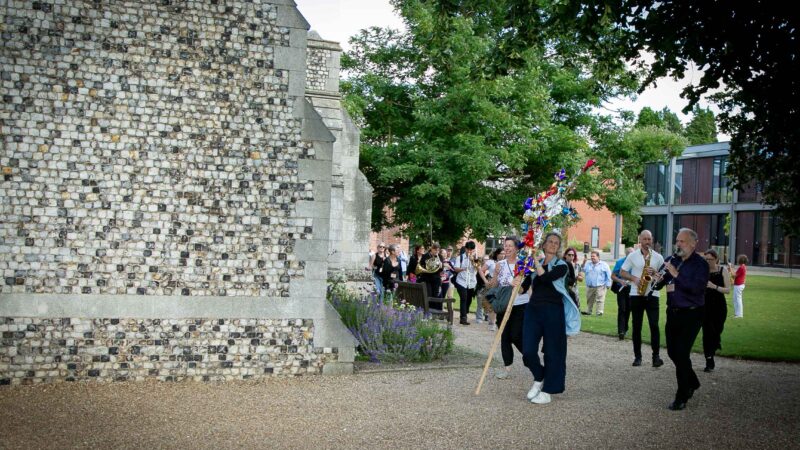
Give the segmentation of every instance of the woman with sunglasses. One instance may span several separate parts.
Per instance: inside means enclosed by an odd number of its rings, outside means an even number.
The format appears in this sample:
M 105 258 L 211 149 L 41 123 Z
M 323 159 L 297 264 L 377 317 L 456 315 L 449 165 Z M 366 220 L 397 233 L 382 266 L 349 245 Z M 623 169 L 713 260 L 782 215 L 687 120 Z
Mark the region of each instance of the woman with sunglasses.
M 569 272 L 566 281 L 568 292 L 576 305 L 580 310 L 580 300 L 578 283 L 583 281 L 584 278 L 582 266 L 578 262 L 577 250 L 570 246 L 564 253 L 564 259 L 568 266 Z
M 710 274 L 705 293 L 705 310 L 702 327 L 703 331 L 703 346 L 706 363 L 705 372 L 712 372 L 715 368 L 714 356 L 716 351 L 721 349 L 721 335 L 727 315 L 727 307 L 725 295 L 730 292 L 730 278 L 727 268 L 719 263 L 719 258 L 716 250 L 710 249 L 705 252 L 704 256 L 709 266 Z

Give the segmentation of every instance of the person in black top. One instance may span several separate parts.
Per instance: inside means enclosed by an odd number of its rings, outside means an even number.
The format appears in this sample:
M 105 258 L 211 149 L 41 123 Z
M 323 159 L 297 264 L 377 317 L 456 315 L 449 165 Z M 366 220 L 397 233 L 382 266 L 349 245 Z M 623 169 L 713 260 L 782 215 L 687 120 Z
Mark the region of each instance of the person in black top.
M 530 370 L 534 378 L 534 383 L 528 394 L 528 398 L 532 403 L 545 404 L 551 402 L 551 394 L 563 393 L 565 386 L 567 341 L 564 305 L 564 295 L 568 296 L 565 285 L 568 268 L 565 262 L 557 257 L 561 244 L 561 236 L 556 233 L 547 233 L 542 246 L 544 253 L 544 260 L 535 259 L 535 272 L 530 275 L 531 283 L 530 300 L 526 308 L 523 326 L 523 362 Z M 542 365 L 538 352 L 540 342 L 544 356 L 544 365 Z
M 439 254 L 440 246 L 438 242 L 433 242 L 430 247 L 429 252 L 424 254 L 421 258 L 418 264 L 420 273 L 417 276 L 418 282 L 425 282 L 428 286 L 428 292 L 429 296 L 434 297 L 440 292 L 441 286 L 441 274 L 444 265 Z M 428 260 L 432 258 L 438 258 L 440 262 L 439 269 L 433 272 L 429 272 L 425 269 L 428 267 Z M 435 302 L 431 301 L 429 305 L 431 309 L 442 309 L 442 302 Z
M 668 354 L 675 366 L 678 387 L 674 400 L 669 406 L 669 410 L 682 410 L 686 408 L 686 403 L 701 385 L 692 367 L 691 356 L 691 349 L 701 327 L 704 315 L 705 293 L 709 278 L 709 265 L 695 250 L 697 243 L 697 235 L 692 229 L 682 228 L 678 233 L 676 239 L 676 257 L 664 263 L 665 273 L 659 285 L 666 282 L 667 302 L 667 319 L 665 327 Z
M 384 291 L 382 273 L 384 259 L 386 258 L 387 254 L 385 244 L 381 242 L 378 246 L 376 252 L 372 256 L 370 262 L 375 288 L 376 295 L 382 299 Z
M 424 249 L 422 245 L 415 245 L 413 253 L 409 260 L 407 268 L 407 277 L 410 282 L 417 282 L 416 268 L 424 252 Z
M 704 257 L 709 265 L 710 274 L 705 291 L 705 313 L 702 326 L 703 332 L 703 346 L 706 363 L 705 372 L 712 372 L 715 368 L 714 356 L 716 351 L 721 348 L 721 335 L 727 315 L 727 307 L 725 295 L 730 292 L 731 283 L 729 273 L 726 267 L 720 265 L 717 251 L 710 249 L 705 252 Z
M 389 253 L 387 258 L 384 260 L 381 274 L 383 285 L 385 291 L 393 292 L 396 288 L 397 282 L 402 281 L 402 269 L 395 245 L 389 245 L 388 249 Z

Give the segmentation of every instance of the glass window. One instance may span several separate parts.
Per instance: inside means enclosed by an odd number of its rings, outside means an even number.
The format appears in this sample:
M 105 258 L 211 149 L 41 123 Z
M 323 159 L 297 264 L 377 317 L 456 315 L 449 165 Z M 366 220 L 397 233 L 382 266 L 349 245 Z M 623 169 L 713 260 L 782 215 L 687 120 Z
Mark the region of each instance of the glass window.
M 645 229 L 651 231 L 653 238 L 653 249 L 662 254 L 665 247 L 666 231 L 666 215 L 646 215 L 642 217 L 642 224 L 639 230 L 639 232 Z
M 729 188 L 729 183 L 727 175 L 727 165 L 728 157 L 726 156 L 715 157 L 713 163 L 712 192 L 712 203 L 730 203 L 732 200 L 732 192 Z
M 675 177 L 673 197 L 673 204 L 681 204 L 681 197 L 683 186 L 683 168 L 684 164 L 683 161 L 676 161 L 675 168 Z
M 669 167 L 664 164 L 647 164 L 645 171 L 645 186 L 646 194 L 645 205 L 649 206 L 658 205 L 667 205 L 667 189 L 669 181 Z

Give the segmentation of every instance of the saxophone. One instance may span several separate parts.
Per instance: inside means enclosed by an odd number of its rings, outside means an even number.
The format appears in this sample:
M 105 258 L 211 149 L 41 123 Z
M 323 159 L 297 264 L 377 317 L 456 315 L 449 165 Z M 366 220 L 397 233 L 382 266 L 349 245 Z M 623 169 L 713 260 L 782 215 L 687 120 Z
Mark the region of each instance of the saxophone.
M 651 252 L 650 251 L 645 259 L 643 270 L 641 277 L 637 288 L 639 296 L 644 296 L 647 290 L 647 288 L 652 280 L 652 276 L 646 273 L 646 269 L 650 266 Z

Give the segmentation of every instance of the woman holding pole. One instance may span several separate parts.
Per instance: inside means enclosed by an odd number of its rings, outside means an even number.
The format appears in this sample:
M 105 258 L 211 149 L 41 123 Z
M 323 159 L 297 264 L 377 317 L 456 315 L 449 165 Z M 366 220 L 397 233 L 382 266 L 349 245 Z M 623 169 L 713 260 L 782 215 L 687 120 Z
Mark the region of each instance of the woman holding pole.
M 542 247 L 544 254 L 543 260 L 534 259 L 534 270 L 530 276 L 532 281 L 530 299 L 525 311 L 523 326 L 523 361 L 530 370 L 534 378 L 534 384 L 526 396 L 532 403 L 545 404 L 551 402 L 551 395 L 564 392 L 566 369 L 567 339 L 567 315 L 571 321 L 576 311 L 566 311 L 567 308 L 576 308 L 565 286 L 565 279 L 568 273 L 568 268 L 565 262 L 558 257 L 562 239 L 558 233 L 551 232 L 546 235 Z M 544 359 L 543 365 L 538 350 L 541 342 Z
M 501 336 L 501 351 L 504 368 L 496 371 L 495 376 L 499 379 L 505 379 L 509 378 L 514 356 L 513 344 L 522 354 L 523 350 L 523 322 L 526 306 L 529 300 L 527 291 L 518 294 L 514 301 L 509 318 Z M 514 280 L 514 271 L 517 255 L 517 240 L 513 237 L 505 237 L 503 251 L 506 257 L 495 265 L 495 271 L 491 280 L 487 283 L 487 287 L 504 286 L 510 286 Z M 504 311 L 500 311 L 496 318 L 498 327 L 502 321 Z

